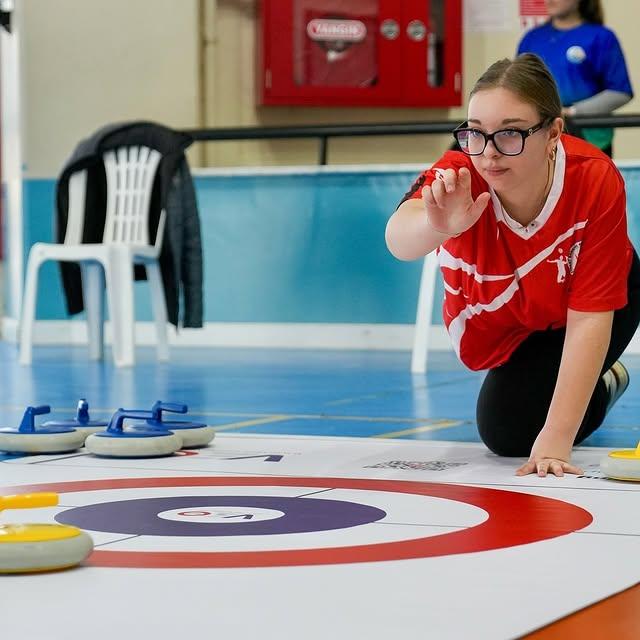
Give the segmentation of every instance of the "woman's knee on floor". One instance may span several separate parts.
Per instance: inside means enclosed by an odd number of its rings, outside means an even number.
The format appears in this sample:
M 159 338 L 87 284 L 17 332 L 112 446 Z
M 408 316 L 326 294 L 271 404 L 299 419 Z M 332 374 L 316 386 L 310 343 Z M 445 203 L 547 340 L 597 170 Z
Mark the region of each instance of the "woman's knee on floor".
M 549 404 L 547 400 L 553 393 L 552 386 L 540 382 L 531 397 L 515 386 L 507 367 L 488 372 L 478 398 L 476 413 L 476 418 L 479 434 L 482 440 L 491 451 L 501 456 L 520 457 L 529 455 L 533 444 L 545 421 Z
M 478 419 L 478 432 L 484 444 L 495 454 L 506 457 L 528 457 L 531 451 L 534 442 L 541 428 L 519 424 L 513 420 L 503 422 L 495 420 L 489 421 Z

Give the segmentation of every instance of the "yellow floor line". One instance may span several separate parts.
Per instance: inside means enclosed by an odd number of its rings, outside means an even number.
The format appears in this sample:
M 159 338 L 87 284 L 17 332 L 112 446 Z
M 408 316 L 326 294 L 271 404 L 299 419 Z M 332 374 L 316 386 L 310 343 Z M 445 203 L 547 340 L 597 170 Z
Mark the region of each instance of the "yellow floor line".
M 416 423 L 423 422 L 429 418 L 417 417 L 406 418 L 402 417 L 378 416 L 338 415 L 324 413 L 318 414 L 291 413 L 286 416 L 290 419 L 306 419 L 335 420 L 373 422 L 384 422 L 411 423 Z M 210 412 L 194 410 L 189 412 L 190 415 L 201 416 L 219 417 L 239 415 L 254 416 L 258 417 L 266 415 L 264 413 L 244 412 L 239 411 L 235 412 Z M 96 409 L 96 414 L 101 411 Z
M 439 430 L 463 424 L 461 421 L 439 420 L 430 424 L 418 426 L 412 428 L 375 435 L 370 437 L 377 438 L 396 438 L 408 435 Z
M 382 422 L 413 423 L 422 422 L 428 418 L 422 417 L 408 417 L 337 415 L 323 413 L 319 414 L 292 413 L 281 418 L 279 413 L 279 419 L 311 419 L 371 422 Z M 259 419 L 265 417 L 269 422 L 272 418 L 273 414 L 237 411 L 233 412 L 223 412 L 190 410 L 188 416 L 216 417 L 235 416 L 241 415 L 248 416 L 254 416 Z M 102 408 L 90 407 L 90 414 L 108 419 L 109 415 L 116 411 L 116 408 Z M 74 416 L 78 407 L 55 407 L 55 414 L 68 413 L 70 418 Z M 6 405 L 0 404 L 0 410 L 24 412 L 26 405 Z M 175 420 L 187 419 L 175 414 Z
M 260 424 L 265 424 L 288 420 L 291 418 L 287 415 L 273 415 L 268 417 L 231 423 L 220 425 L 215 425 L 214 430 L 218 431 L 234 429 L 239 429 Z
M 410 423 L 421 422 L 425 420 L 425 418 L 407 418 L 391 417 L 387 416 L 383 417 L 367 416 L 332 415 L 326 414 L 327 415 L 307 416 L 313 418 L 322 418 L 332 420 L 358 421 L 369 422 L 391 422 Z
M 225 424 L 213 425 L 216 431 L 239 429 L 250 426 L 273 423 L 287 420 L 306 419 L 314 419 L 330 421 L 347 421 L 371 423 L 382 422 L 410 423 L 424 422 L 425 418 L 361 416 L 351 415 L 309 414 L 296 413 L 288 414 L 275 414 L 267 415 L 259 413 L 248 412 L 243 414 L 258 416 L 254 419 Z M 461 424 L 461 421 L 436 420 L 427 424 L 419 425 L 407 429 L 369 436 L 379 438 L 393 438 L 422 432 L 433 431 Z M 242 414 L 242 412 L 236 412 L 192 411 L 193 415 L 202 416 L 221 417 Z M 0 404 L 0 409 L 9 410 L 24 410 L 23 406 Z M 92 414 L 101 415 L 115 411 L 115 409 L 91 409 Z M 71 416 L 77 408 L 56 408 L 56 413 L 68 412 Z

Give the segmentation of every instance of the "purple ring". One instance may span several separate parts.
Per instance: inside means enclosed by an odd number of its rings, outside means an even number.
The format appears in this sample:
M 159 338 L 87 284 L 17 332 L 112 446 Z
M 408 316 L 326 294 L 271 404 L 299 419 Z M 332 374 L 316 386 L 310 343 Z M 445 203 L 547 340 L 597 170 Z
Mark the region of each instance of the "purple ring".
M 386 513 L 378 508 L 348 501 L 298 497 L 197 495 L 139 499 L 109 502 L 73 508 L 56 515 L 56 521 L 94 531 L 139 535 L 172 536 L 213 536 L 268 535 L 324 531 L 354 527 L 378 521 L 385 517 Z M 196 509 L 200 507 L 232 507 L 269 509 L 284 512 L 283 516 L 269 520 L 238 522 L 232 524 L 172 521 L 157 517 L 160 512 L 176 509 Z

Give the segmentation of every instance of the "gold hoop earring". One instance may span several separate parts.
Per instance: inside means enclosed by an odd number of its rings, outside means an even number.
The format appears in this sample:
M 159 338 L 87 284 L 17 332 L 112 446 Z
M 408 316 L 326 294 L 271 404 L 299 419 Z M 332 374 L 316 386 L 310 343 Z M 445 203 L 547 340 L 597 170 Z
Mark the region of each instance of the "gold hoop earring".
M 555 161 L 556 155 L 556 147 L 553 147 L 549 155 L 549 158 L 552 162 Z

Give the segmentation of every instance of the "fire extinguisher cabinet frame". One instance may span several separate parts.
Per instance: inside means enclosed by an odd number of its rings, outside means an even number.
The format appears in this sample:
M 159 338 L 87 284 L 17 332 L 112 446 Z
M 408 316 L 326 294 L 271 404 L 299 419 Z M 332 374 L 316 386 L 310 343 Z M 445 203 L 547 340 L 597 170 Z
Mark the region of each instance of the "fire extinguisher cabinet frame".
M 462 15 L 461 0 L 317 0 L 259 0 L 257 99 L 263 105 L 434 107 L 458 106 L 462 104 Z

